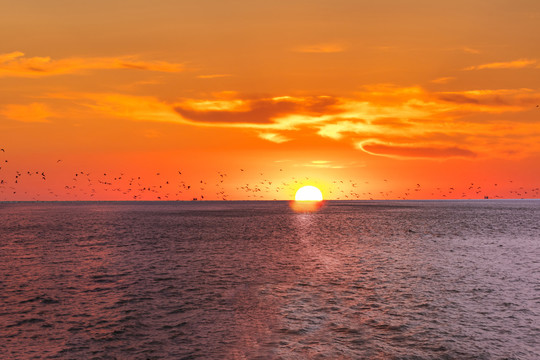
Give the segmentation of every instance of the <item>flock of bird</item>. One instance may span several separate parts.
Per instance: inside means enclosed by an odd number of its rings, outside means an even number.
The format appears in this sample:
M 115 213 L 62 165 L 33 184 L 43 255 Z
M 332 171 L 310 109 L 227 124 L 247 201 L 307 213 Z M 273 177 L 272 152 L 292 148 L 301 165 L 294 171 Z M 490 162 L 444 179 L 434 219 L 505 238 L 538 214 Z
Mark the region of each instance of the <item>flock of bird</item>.
M 51 182 L 45 170 L 16 170 L 12 172 L 7 169 L 9 162 L 5 148 L 0 148 L 0 200 L 102 200 L 237 200 L 270 200 L 292 198 L 296 189 L 303 185 L 313 184 L 308 177 L 290 177 L 288 181 L 277 181 L 269 179 L 264 173 L 249 171 L 243 168 L 237 169 L 235 174 L 218 171 L 213 177 L 189 181 L 183 170 L 177 170 L 174 175 L 157 172 L 149 176 L 130 176 L 124 173 L 76 171 L 70 174 L 69 179 L 62 179 L 61 185 L 57 177 Z M 472 182 L 460 187 L 456 186 L 431 188 L 424 187 L 419 183 L 397 192 L 398 186 L 392 186 L 387 178 L 376 184 L 366 181 L 360 182 L 349 179 L 332 181 L 324 190 L 326 198 L 339 200 L 410 199 L 430 198 L 451 199 L 504 198 L 540 198 L 540 188 L 530 188 L 518 187 L 512 190 L 507 190 L 514 185 L 511 179 L 505 187 L 498 183 L 488 185 L 486 189 L 479 184 Z M 284 170 L 280 168 L 280 179 L 286 178 Z M 249 181 L 238 185 L 238 178 Z M 62 166 L 62 159 L 56 161 L 57 166 Z M 503 187 L 507 189 L 495 192 Z M 372 191 L 374 187 L 380 191 Z

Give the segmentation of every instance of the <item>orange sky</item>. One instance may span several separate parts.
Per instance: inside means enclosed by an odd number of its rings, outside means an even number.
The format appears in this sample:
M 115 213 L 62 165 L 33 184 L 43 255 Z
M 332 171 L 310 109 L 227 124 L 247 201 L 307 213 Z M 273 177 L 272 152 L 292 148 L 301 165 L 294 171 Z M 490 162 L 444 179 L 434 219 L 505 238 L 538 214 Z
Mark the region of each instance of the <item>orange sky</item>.
M 29 0 L 4 3 L 0 17 L 0 149 L 0 200 L 141 199 L 291 199 L 300 184 L 318 185 L 327 199 L 408 199 L 501 197 L 506 198 L 540 198 L 540 28 L 540 2 L 533 0 L 406 1 L 298 0 L 283 2 L 243 0 L 235 1 L 94 1 L 90 2 Z

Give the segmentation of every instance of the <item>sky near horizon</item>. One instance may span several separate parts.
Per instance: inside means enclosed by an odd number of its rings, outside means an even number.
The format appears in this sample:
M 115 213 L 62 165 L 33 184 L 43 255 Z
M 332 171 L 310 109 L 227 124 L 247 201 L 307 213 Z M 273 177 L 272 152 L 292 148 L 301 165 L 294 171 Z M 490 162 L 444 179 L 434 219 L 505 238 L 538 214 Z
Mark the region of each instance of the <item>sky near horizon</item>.
M 407 1 L 298 0 L 290 1 L 94 1 L 1 1 L 0 24 L 0 149 L 0 200 L 145 199 L 291 199 L 300 185 L 318 185 L 326 199 L 414 199 L 503 197 L 508 198 L 539 198 L 540 169 L 540 2 L 531 0 Z

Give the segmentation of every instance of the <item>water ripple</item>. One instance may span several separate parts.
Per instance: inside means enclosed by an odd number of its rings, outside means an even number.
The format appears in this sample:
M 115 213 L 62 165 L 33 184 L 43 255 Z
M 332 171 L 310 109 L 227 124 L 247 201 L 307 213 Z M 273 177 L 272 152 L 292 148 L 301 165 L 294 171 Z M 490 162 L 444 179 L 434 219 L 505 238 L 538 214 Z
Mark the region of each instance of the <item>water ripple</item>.
M 540 359 L 540 226 L 540 205 L 539 201 L 413 202 L 329 202 L 319 213 L 294 214 L 285 202 L 157 203 L 4 204 L 0 209 L 0 273 L 0 352 L 10 359 L 44 358 L 147 359 L 516 359 Z

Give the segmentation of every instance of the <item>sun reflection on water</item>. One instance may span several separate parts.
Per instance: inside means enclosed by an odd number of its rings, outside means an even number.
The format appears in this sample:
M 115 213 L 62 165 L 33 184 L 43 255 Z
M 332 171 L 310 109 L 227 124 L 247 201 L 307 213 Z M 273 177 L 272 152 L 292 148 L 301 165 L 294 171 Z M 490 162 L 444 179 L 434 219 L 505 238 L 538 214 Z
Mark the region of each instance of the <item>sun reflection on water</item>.
M 310 213 L 319 211 L 323 206 L 324 205 L 324 201 L 290 201 L 289 204 L 290 208 L 295 212 L 300 213 Z

